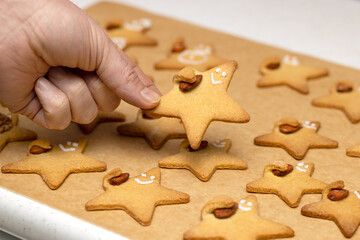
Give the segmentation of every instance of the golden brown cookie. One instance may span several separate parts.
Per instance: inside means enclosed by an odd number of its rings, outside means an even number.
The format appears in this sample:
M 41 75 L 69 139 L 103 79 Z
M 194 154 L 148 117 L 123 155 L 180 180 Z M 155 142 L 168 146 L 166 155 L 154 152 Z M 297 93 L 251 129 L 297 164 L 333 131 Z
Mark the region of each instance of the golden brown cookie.
M 106 165 L 104 162 L 96 160 L 82 154 L 86 146 L 87 140 L 83 139 L 77 142 L 71 142 L 69 141 L 65 144 L 51 145 L 49 141 L 44 139 L 40 139 L 32 142 L 29 146 L 28 151 L 28 156 L 24 159 L 17 162 L 5 165 L 0 169 L 4 173 L 34 173 L 39 174 L 48 186 L 52 189 L 56 189 L 64 182 L 68 175 L 72 173 L 106 171 Z
M 259 136 L 254 139 L 254 144 L 261 146 L 280 147 L 284 149 L 292 156 L 296 159 L 303 159 L 305 155 L 310 148 L 337 148 L 338 142 L 323 136 L 318 135 L 317 132 L 320 127 L 320 123 L 307 121 L 301 124 L 296 119 L 290 118 L 285 118 L 276 122 L 273 131 L 273 133 Z
M 182 69 L 187 66 L 191 66 L 200 71 L 205 71 L 211 68 L 224 63 L 228 61 L 223 59 L 222 59 L 214 55 L 214 49 L 209 45 L 200 44 L 192 48 L 188 48 L 185 46 L 183 38 L 179 38 L 174 42 L 169 54 L 167 58 L 158 62 L 154 65 L 156 69 L 174 69 L 178 70 Z
M 346 149 L 346 155 L 352 157 L 360 157 L 360 144 L 357 144 L 357 145 L 350 147 Z
M 341 231 L 345 237 L 349 238 L 353 236 L 357 229 L 360 223 L 360 191 L 349 191 L 344 188 L 344 181 L 338 181 L 330 184 L 324 189 L 322 193 L 322 197 L 321 201 L 305 205 L 301 210 L 301 213 L 306 216 L 317 218 L 325 219 L 334 221 Z
M 125 115 L 121 113 L 115 111 L 113 112 L 106 112 L 98 111 L 98 114 L 94 121 L 88 124 L 77 124 L 80 129 L 84 134 L 88 134 L 92 132 L 99 124 L 107 122 L 124 122 L 125 120 Z
M 211 69 L 205 72 L 200 72 L 190 67 L 185 68 L 175 75 L 174 80 L 174 87 L 170 92 L 161 97 L 160 104 L 155 108 L 151 110 L 146 110 L 146 112 L 163 116 L 181 118 L 185 128 L 190 145 L 193 149 L 197 149 L 200 145 L 203 136 L 211 121 L 220 121 L 242 123 L 248 122 L 250 118 L 248 114 L 227 94 L 227 89 L 237 65 L 236 61 L 232 61 Z
M 321 193 L 327 184 L 324 183 L 311 177 L 314 170 L 314 164 L 301 162 L 294 166 L 283 161 L 275 161 L 274 163 L 266 166 L 264 170 L 263 177 L 247 184 L 245 189 L 249 192 L 258 193 L 273 193 L 277 195 L 291 207 L 296 207 L 298 206 L 303 195 L 308 194 Z
M 150 37 L 145 34 L 151 27 L 152 23 L 150 19 L 143 18 L 141 19 L 135 20 L 128 22 L 124 22 L 118 19 L 110 20 L 103 26 L 106 31 L 116 46 L 122 50 L 130 46 L 137 45 L 144 45 L 153 46 L 157 44 L 156 40 Z
M 172 156 L 167 157 L 159 161 L 159 166 L 165 168 L 184 168 L 189 170 L 198 178 L 203 181 L 208 181 L 217 169 L 247 169 L 247 163 L 240 159 L 227 153 L 231 146 L 231 139 L 223 139 L 225 140 L 220 140 L 210 143 L 203 141 L 198 150 L 195 150 L 190 147 L 188 140 L 183 141 L 180 146 L 180 153 Z
M 163 118 L 155 118 L 153 119 L 147 116 L 140 111 L 139 111 L 135 122 L 120 125 L 117 129 L 118 133 L 122 135 L 128 136 L 139 137 L 143 137 L 153 149 L 158 150 L 170 139 L 182 138 L 186 138 L 186 134 L 183 125 L 179 119 Z
M 286 85 L 299 92 L 305 94 L 309 94 L 309 89 L 307 84 L 307 80 L 324 76 L 328 75 L 328 70 L 320 68 L 314 67 L 305 66 L 300 64 L 296 56 L 291 56 L 287 55 L 281 60 L 277 57 L 271 57 L 266 59 L 262 62 L 260 67 L 260 71 L 263 76 L 258 82 L 258 87 L 268 87 L 273 86 Z
M 330 90 L 330 94 L 322 97 L 317 98 L 312 101 L 312 104 L 315 106 L 331 108 L 335 108 L 343 111 L 352 123 L 358 123 L 360 120 L 360 86 L 355 87 L 354 84 L 348 81 L 339 81 L 334 83 Z
M 103 179 L 103 187 L 106 192 L 87 202 L 85 206 L 86 210 L 90 211 L 97 210 L 124 210 L 132 217 L 142 225 L 150 225 L 153 214 L 156 206 L 173 204 L 188 203 L 190 199 L 189 195 L 181 192 L 166 188 L 160 185 L 160 168 L 154 168 L 133 178 L 129 178 L 129 174 L 123 172 L 119 169 L 115 169 L 105 175 Z
M 263 239 L 294 237 L 294 232 L 290 227 L 259 217 L 258 212 L 257 200 L 255 196 L 250 195 L 238 202 L 234 202 L 231 198 L 221 195 L 208 202 L 203 208 L 201 212 L 201 223 L 184 233 L 183 240 L 211 240 L 215 239 L 238 240 L 250 240 Z
M 20 141 L 33 140 L 37 138 L 37 134 L 34 132 L 30 130 L 23 128 L 17 126 L 18 120 L 18 115 L 16 114 L 8 114 L 0 113 L 0 151 L 3 149 L 8 142 Z

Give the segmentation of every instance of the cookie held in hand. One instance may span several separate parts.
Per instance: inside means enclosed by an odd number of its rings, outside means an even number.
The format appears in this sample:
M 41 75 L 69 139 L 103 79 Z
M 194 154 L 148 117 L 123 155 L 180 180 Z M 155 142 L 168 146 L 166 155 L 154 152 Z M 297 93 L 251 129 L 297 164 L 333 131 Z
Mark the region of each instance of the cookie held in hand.
M 124 210 L 132 217 L 142 225 L 150 225 L 153 214 L 156 206 L 161 205 L 188 203 L 190 199 L 189 195 L 181 192 L 166 188 L 160 185 L 160 168 L 155 168 L 130 179 L 128 174 L 122 173 L 121 169 L 115 169 L 105 175 L 103 181 L 103 185 L 105 192 L 94 199 L 87 202 L 85 206 L 86 210 L 90 211 L 97 210 Z
M 236 239 L 247 240 L 294 237 L 294 231 L 290 227 L 259 217 L 258 212 L 257 200 L 255 196 L 250 195 L 238 202 L 234 202 L 231 198 L 221 195 L 208 202 L 203 208 L 201 212 L 201 222 L 191 229 L 184 233 L 183 240 L 196 240 L 200 239 L 204 240 L 221 239 Z
M 180 146 L 180 153 L 172 156 L 167 157 L 159 161 L 159 166 L 165 168 L 183 168 L 188 169 L 198 178 L 203 181 L 208 181 L 217 169 L 237 169 L 241 170 L 247 168 L 247 163 L 240 159 L 229 154 L 228 152 L 231 146 L 231 140 L 227 139 L 219 140 L 208 144 L 208 141 L 203 141 L 198 150 L 194 150 L 189 146 L 189 142 L 186 140 L 183 141 Z
M 273 193 L 277 195 L 291 207 L 297 207 L 299 204 L 303 194 L 308 194 L 321 193 L 326 186 L 326 184 L 318 180 L 312 178 L 311 176 L 314 170 L 314 164 L 301 162 L 294 166 L 283 161 L 276 161 L 272 164 L 270 164 L 265 167 L 263 177 L 247 184 L 245 189 L 249 192 L 258 193 Z
M 258 82 L 258 87 L 268 87 L 273 86 L 286 85 L 299 92 L 304 94 L 308 94 L 309 90 L 307 80 L 324 76 L 328 75 L 328 70 L 320 68 L 314 67 L 305 66 L 300 64 L 296 56 L 291 57 L 287 55 L 281 60 L 277 57 L 271 57 L 266 59 L 262 62 L 260 67 L 260 71 L 263 76 Z
M 343 111 L 352 123 L 358 123 L 360 120 L 360 87 L 356 88 L 355 89 L 354 84 L 348 81 L 339 81 L 334 83 L 328 95 L 316 98 L 312 101 L 312 105 L 320 107 L 335 108 Z
M 306 216 L 317 218 L 325 219 L 334 221 L 341 231 L 345 237 L 349 238 L 354 235 L 360 223 L 360 192 L 358 191 L 351 192 L 342 188 L 344 188 L 344 181 L 338 181 L 330 184 L 323 190 L 322 197 L 321 201 L 305 205 L 301 210 L 301 213 Z
M 49 141 L 44 139 L 40 139 L 32 142 L 29 146 L 28 151 L 28 156 L 24 159 L 17 162 L 4 165 L 1 169 L 2 173 L 21 173 L 25 174 L 30 173 L 34 173 L 39 174 L 48 186 L 52 189 L 57 189 L 65 180 L 69 174 L 74 173 L 97 172 L 106 170 L 106 165 L 104 162 L 96 160 L 83 154 L 82 153 L 86 146 L 87 140 L 83 139 L 77 142 L 68 142 L 65 144 L 51 145 Z
M 145 110 L 146 113 L 169 117 L 181 118 L 184 125 L 189 142 L 192 148 L 196 149 L 200 146 L 203 136 L 211 121 L 221 121 L 239 123 L 244 123 L 250 120 L 249 116 L 227 93 L 227 89 L 238 64 L 234 61 L 215 67 L 205 72 L 200 72 L 190 67 L 185 68 L 175 75 L 174 80 L 174 87 L 170 92 L 161 97 L 161 100 L 158 106 L 150 110 Z
M 318 135 L 317 132 L 320 127 L 320 122 L 314 122 L 306 121 L 302 124 L 295 119 L 291 118 L 285 118 L 276 122 L 273 129 L 273 133 L 259 136 L 254 139 L 254 144 L 261 146 L 280 147 L 286 150 L 290 155 L 299 160 L 304 158 L 305 155 L 310 148 L 337 148 L 338 142 L 323 136 Z
M 196 69 L 200 71 L 205 71 L 211 68 L 224 63 L 228 60 L 222 59 L 214 55 L 214 51 L 212 47 L 208 45 L 201 44 L 192 48 L 188 48 L 185 46 L 183 38 L 179 38 L 174 42 L 168 57 L 168 58 L 155 63 L 155 69 L 174 69 L 179 70 L 184 68 L 188 66 L 194 67 Z
M 18 115 L 16 114 L 8 114 L 0 113 L 0 151 L 4 148 L 7 143 L 11 142 L 20 141 L 33 140 L 37 138 L 37 134 L 34 132 L 30 130 L 23 128 L 17 126 L 18 120 Z
M 179 119 L 165 118 L 152 118 L 142 113 L 141 109 L 137 114 L 137 118 L 135 122 L 123 124 L 118 126 L 117 130 L 120 135 L 138 137 L 143 137 L 152 148 L 156 150 L 160 149 L 169 139 L 186 138 L 186 134 L 183 125 Z

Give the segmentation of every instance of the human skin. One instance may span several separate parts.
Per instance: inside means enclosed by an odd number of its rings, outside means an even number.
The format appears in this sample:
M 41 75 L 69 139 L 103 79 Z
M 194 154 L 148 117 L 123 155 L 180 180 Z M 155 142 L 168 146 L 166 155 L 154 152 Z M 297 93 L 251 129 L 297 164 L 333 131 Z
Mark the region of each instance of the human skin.
M 146 109 L 155 107 L 160 99 L 160 93 L 153 83 L 125 53 L 117 49 L 105 32 L 99 25 L 84 12 L 68 0 L 0 0 L 0 100 L 8 107 L 11 112 L 23 114 L 42 126 L 52 129 L 65 129 L 72 121 L 80 123 L 90 123 L 96 116 L 98 110 L 107 111 L 112 111 L 116 109 L 122 100 L 141 108 Z

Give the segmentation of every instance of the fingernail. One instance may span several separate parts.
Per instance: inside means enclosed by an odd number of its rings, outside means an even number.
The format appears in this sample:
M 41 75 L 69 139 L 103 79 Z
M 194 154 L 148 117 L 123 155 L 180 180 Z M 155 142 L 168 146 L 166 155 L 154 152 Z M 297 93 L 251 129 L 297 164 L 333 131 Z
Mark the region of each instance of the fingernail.
M 36 83 L 36 87 L 41 89 L 43 91 L 49 91 L 51 87 L 51 85 L 47 79 L 43 78 L 39 78 Z
M 156 93 L 150 89 L 146 87 L 140 92 L 140 93 L 143 98 L 147 101 L 152 103 L 156 103 L 160 101 L 160 96 Z

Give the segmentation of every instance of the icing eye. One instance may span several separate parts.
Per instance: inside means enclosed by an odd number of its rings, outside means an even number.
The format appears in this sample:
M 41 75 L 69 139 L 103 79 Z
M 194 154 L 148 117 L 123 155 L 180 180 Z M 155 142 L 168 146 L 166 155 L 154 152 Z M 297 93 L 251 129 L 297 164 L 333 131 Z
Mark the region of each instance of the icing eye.
M 305 164 L 303 163 L 298 163 L 298 166 L 303 166 Z
M 78 143 L 74 143 L 76 142 L 72 143 L 73 148 L 74 147 L 78 147 Z
M 155 176 L 151 176 L 150 179 L 153 179 L 151 180 L 155 179 Z
M 309 165 L 305 165 L 305 168 L 308 169 Z
M 73 143 L 69 141 L 66 142 L 67 145 L 71 145 Z
M 215 71 L 218 73 L 221 73 L 222 70 L 219 68 L 218 67 Z
M 146 177 L 146 174 L 144 173 L 141 174 L 142 177 Z
M 253 205 L 252 202 L 247 202 L 248 207 L 249 206 L 252 206 Z
M 239 202 L 242 204 L 243 204 L 247 201 L 243 199 Z
M 227 76 L 226 72 L 222 72 L 222 77 L 226 77 Z

